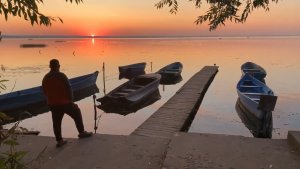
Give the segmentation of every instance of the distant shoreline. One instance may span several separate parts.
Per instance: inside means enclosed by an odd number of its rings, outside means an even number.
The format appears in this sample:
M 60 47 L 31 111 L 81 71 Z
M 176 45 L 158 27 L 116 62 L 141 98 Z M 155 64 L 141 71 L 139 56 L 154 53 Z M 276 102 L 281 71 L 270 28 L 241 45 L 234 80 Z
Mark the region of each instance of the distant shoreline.
M 234 38 L 234 39 L 263 38 L 300 38 L 300 35 L 261 35 L 241 36 L 82 36 L 74 35 L 76 36 L 70 35 L 2 35 L 2 39 L 31 39 L 29 40 L 36 39 L 183 39 L 187 38 L 194 39 L 230 39 Z

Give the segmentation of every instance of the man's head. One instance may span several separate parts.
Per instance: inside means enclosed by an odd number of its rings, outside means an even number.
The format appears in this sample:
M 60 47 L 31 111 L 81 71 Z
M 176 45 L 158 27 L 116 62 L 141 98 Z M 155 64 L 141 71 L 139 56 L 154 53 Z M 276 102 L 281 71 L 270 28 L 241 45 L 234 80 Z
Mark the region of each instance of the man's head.
M 50 70 L 59 70 L 60 66 L 59 61 L 56 59 L 51 59 L 50 61 L 50 65 L 48 66 L 52 69 Z

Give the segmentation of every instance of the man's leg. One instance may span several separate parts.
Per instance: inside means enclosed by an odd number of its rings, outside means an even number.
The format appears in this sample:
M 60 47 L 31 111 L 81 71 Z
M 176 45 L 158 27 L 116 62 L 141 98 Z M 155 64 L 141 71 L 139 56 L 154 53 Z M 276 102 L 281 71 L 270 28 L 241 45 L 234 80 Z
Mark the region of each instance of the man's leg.
M 79 133 L 78 137 L 80 138 L 84 138 L 92 136 L 93 133 L 91 132 L 86 132 L 84 129 L 84 127 L 82 117 L 81 111 L 78 106 L 79 105 L 72 103 L 74 104 L 70 104 L 67 109 L 66 114 L 67 114 L 72 118 L 74 119 L 77 129 Z
M 67 106 L 67 110 L 65 111 L 66 113 L 67 114 L 74 120 L 76 127 L 79 133 L 83 132 L 84 131 L 84 127 L 82 118 L 81 111 L 78 106 L 77 104 L 71 104 Z
M 56 141 L 61 141 L 62 139 L 61 127 L 62 121 L 64 114 L 60 107 L 55 107 L 51 106 L 50 109 L 52 113 L 53 129 L 56 139 Z

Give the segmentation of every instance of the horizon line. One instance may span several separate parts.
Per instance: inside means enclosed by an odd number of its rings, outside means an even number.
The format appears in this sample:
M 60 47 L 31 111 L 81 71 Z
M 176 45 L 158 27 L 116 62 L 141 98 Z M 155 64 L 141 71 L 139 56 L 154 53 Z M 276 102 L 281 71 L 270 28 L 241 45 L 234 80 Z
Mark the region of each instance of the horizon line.
M 124 39 L 129 38 L 232 38 L 237 37 L 235 38 L 243 37 L 247 37 L 245 38 L 252 37 L 296 37 L 300 36 L 300 34 L 290 35 L 244 35 L 224 35 L 216 36 L 218 35 L 210 36 L 206 36 L 178 35 L 122 35 L 106 36 L 102 36 L 82 35 L 32 35 L 28 34 L 20 35 L 21 34 L 13 35 L 2 35 L 4 34 L 0 35 L 0 36 L 2 39 L 9 38 L 21 38 L 19 39 L 26 38 L 34 38 L 38 39 L 47 38 L 126 38 Z

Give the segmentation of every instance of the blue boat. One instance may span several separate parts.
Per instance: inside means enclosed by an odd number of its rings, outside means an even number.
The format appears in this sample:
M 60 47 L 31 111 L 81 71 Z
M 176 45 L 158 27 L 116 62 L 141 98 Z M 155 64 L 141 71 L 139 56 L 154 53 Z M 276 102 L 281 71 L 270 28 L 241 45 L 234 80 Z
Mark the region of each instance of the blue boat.
M 120 75 L 121 74 L 127 74 L 139 72 L 144 72 L 146 65 L 146 63 L 144 62 L 140 62 L 142 63 L 137 63 L 128 65 L 120 66 L 118 67 Z
M 264 68 L 257 64 L 252 62 L 248 62 L 244 63 L 241 67 L 242 73 L 243 75 L 247 73 L 251 75 L 257 79 L 263 82 L 264 82 L 264 78 L 265 78 L 267 74 Z
M 130 106 L 132 105 L 124 105 L 123 103 L 119 104 L 115 102 L 111 104 L 99 105 L 96 107 L 102 110 L 106 113 L 113 113 L 125 116 L 131 113 L 134 113 L 154 103 L 160 99 L 161 99 L 161 96 L 159 92 L 159 91 L 158 87 L 154 92 L 149 95 L 148 95 L 137 104 Z
M 0 112 L 3 112 L 10 116 L 10 113 L 6 113 L 9 112 L 15 112 L 20 110 L 24 110 L 24 111 L 36 104 L 40 104 L 41 103 L 45 105 L 46 105 L 46 99 L 42 90 L 42 86 L 37 86 L 39 87 L 35 87 L 18 91 L 13 92 L 1 95 L 0 96 Z M 89 74 L 77 77 L 70 79 L 70 83 L 73 91 L 75 101 L 77 98 L 81 98 L 83 94 L 81 91 L 85 90 L 83 89 L 91 88 L 95 89 L 96 82 L 97 78 L 99 72 L 97 70 L 96 72 Z
M 120 105 L 129 106 L 127 107 L 133 106 L 138 104 L 150 95 L 155 92 L 158 88 L 161 77 L 161 75 L 157 74 L 146 74 L 144 75 L 140 75 L 133 78 L 114 89 L 107 94 L 103 97 L 102 98 L 98 98 L 97 101 L 101 103 L 100 107 L 109 104 Z
M 267 132 L 268 125 L 264 124 L 268 122 L 269 122 L 272 117 L 272 112 L 274 109 L 276 104 L 277 98 L 278 97 L 274 95 L 274 93 L 267 85 L 253 77 L 253 76 L 247 73 L 240 79 L 240 80 L 237 85 L 237 92 L 241 103 L 243 107 L 247 110 L 248 114 L 259 121 L 265 125 L 260 125 L 260 131 L 262 135 L 266 134 Z
M 178 62 L 173 62 L 175 63 L 172 63 L 162 68 L 155 73 L 157 73 L 161 75 L 162 76 L 162 80 L 168 81 L 179 77 L 180 75 L 181 77 L 181 74 L 183 67 L 182 63 Z
M 125 79 L 129 79 L 129 80 L 137 76 L 146 74 L 146 72 L 144 71 L 139 71 L 131 72 L 130 71 L 123 73 L 119 73 L 119 80 L 125 78 Z

